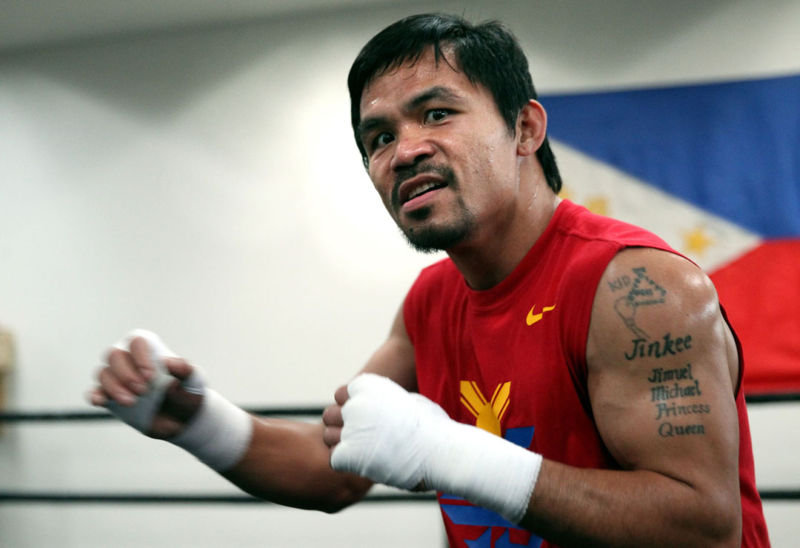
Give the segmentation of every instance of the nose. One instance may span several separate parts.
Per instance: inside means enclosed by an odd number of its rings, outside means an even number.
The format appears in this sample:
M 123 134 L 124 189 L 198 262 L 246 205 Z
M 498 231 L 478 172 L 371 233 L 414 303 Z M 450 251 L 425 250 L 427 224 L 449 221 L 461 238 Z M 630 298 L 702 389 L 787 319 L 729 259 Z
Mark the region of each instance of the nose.
M 392 158 L 390 164 L 391 169 L 395 171 L 415 165 L 426 159 L 431 157 L 435 151 L 433 145 L 424 133 L 423 128 L 410 128 L 405 128 L 396 135 L 396 141 Z

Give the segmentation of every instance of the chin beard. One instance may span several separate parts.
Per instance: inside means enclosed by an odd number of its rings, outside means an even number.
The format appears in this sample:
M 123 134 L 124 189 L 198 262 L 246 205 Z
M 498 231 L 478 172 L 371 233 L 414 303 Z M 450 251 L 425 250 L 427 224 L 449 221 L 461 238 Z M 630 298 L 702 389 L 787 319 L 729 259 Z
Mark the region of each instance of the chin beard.
M 408 243 L 416 250 L 423 253 L 433 253 L 440 250 L 447 250 L 464 241 L 471 234 L 473 226 L 473 218 L 464 210 L 464 215 L 460 222 L 445 226 L 424 226 L 420 228 L 409 227 L 401 229 Z

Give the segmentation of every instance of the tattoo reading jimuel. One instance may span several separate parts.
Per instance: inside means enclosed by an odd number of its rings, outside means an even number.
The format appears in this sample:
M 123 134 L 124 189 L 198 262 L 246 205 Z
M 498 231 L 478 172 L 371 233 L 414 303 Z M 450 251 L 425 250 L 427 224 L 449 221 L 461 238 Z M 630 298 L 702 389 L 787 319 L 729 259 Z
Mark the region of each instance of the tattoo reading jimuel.
M 647 340 L 651 339 L 649 335 L 637 325 L 635 317 L 637 308 L 641 306 L 645 306 L 659 304 L 665 302 L 666 290 L 661 287 L 647 275 L 645 267 L 640 267 L 632 269 L 636 276 L 631 285 L 630 291 L 624 296 L 617 299 L 614 304 L 615 311 L 622 319 L 627 327 L 638 337 Z

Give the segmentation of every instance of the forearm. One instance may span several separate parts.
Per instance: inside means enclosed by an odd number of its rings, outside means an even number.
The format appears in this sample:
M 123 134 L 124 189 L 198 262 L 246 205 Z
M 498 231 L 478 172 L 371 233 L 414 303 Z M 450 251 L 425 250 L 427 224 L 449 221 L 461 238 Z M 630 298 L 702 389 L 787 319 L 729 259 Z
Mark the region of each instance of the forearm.
M 199 372 L 169 350 L 155 333 L 134 329 L 108 353 L 108 365 L 98 373 L 99 386 L 92 391 L 91 400 L 94 405 L 105 406 L 122 420 L 148 436 L 166 440 L 184 449 L 244 490 L 254 495 L 283 505 L 334 512 L 360 499 L 371 486 L 371 482 L 355 475 L 335 472 L 330 468 L 330 450 L 323 440 L 323 425 L 274 419 L 257 419 L 212 390 L 206 388 Z
M 633 546 L 676 546 L 691 547 L 740 546 L 741 514 L 738 499 L 730 500 L 728 485 L 702 491 L 688 484 L 651 471 L 617 471 L 574 468 L 545 459 L 526 513 L 521 522 L 522 526 L 560 546 Z
M 280 504 L 300 508 L 335 512 L 361 499 L 372 484 L 369 480 L 351 474 L 332 471 L 329 462 L 330 449 L 323 442 L 321 425 L 302 422 L 268 418 L 263 419 L 254 417 L 252 438 L 249 447 L 237 465 L 222 475 L 245 491 L 255 496 Z
M 532 531 L 538 535 L 561 546 L 696 546 L 709 547 L 738 545 L 741 523 L 737 476 L 726 463 L 726 459 L 686 464 L 695 467 L 679 477 L 644 469 L 630 471 L 577 468 L 543 460 L 541 456 L 481 429 L 452 421 L 436 404 L 417 394 L 410 394 L 386 378 L 362 374 L 347 386 L 349 397 L 341 410 L 344 426 L 331 459 L 334 468 L 359 473 L 381 483 L 409 489 L 423 482 L 426 487 L 462 497 Z

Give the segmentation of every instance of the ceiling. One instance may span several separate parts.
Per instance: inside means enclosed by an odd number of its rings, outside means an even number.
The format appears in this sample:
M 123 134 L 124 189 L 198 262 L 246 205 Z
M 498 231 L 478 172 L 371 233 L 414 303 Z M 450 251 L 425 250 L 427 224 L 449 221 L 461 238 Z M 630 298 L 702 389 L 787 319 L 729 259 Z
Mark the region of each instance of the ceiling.
M 392 0 L 145 0 L 0 0 L 0 53 L 32 49 L 120 34 L 133 34 L 204 25 L 234 22 L 273 17 L 311 10 L 320 11 L 368 5 L 389 4 Z

